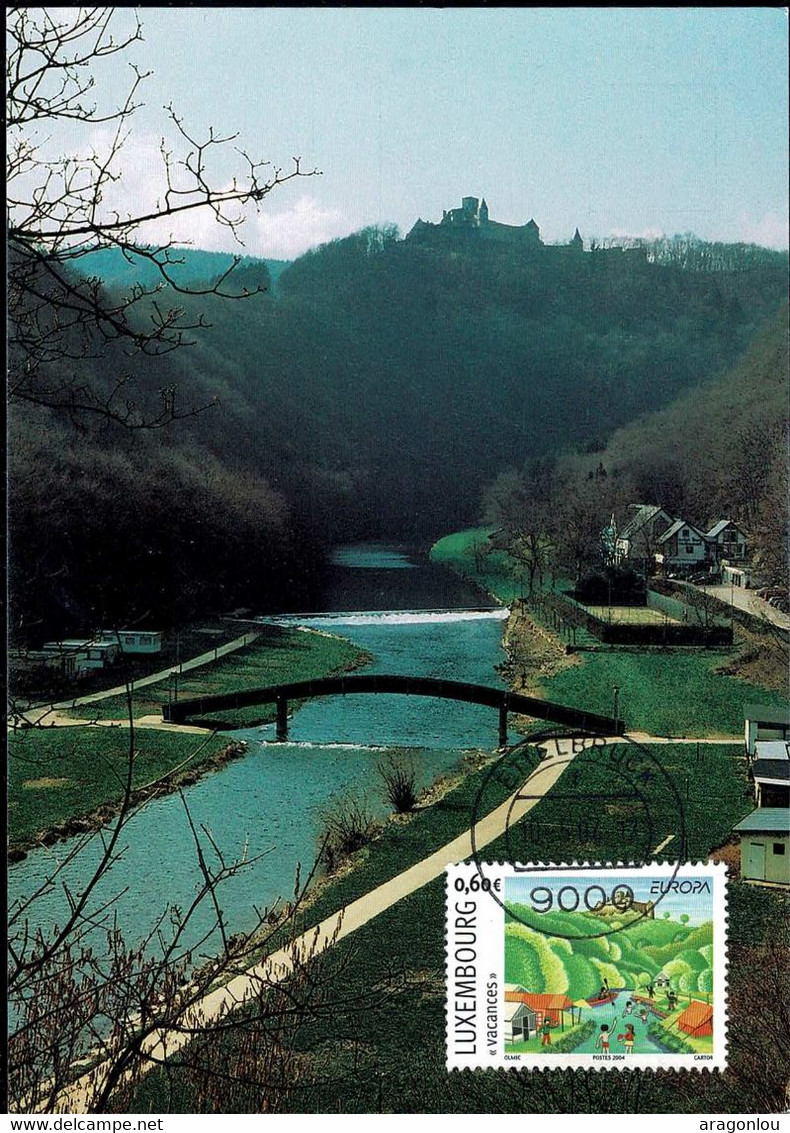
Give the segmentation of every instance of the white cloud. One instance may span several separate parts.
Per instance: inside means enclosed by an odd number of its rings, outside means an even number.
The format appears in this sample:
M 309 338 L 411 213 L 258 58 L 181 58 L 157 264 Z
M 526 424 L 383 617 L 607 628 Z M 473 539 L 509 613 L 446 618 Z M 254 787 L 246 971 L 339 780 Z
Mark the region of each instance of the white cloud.
M 256 231 L 255 250 L 257 254 L 271 258 L 292 259 L 309 249 L 350 232 L 353 226 L 341 210 L 321 207 L 311 195 L 302 195 L 291 207 L 280 211 L 275 211 L 264 202 L 261 213 L 248 226 Z
M 789 241 L 789 230 L 788 217 L 773 212 L 765 214 L 759 219 L 741 214 L 738 227 L 739 233 L 738 239 L 748 243 L 752 243 L 765 247 L 779 249 L 787 249 Z
M 628 230 L 621 228 L 614 228 L 610 234 L 614 238 L 627 238 L 649 240 L 659 239 L 663 234 L 662 230 L 653 226 L 647 226 L 638 231 Z
M 226 251 L 291 260 L 310 248 L 351 231 L 354 225 L 341 209 L 323 207 L 311 194 L 302 192 L 298 197 L 296 181 L 275 188 L 257 205 L 228 205 L 224 211 L 230 216 L 244 219 L 238 230 L 238 241 L 229 226 L 220 224 L 209 207 L 199 207 L 182 214 L 145 222 L 136 229 L 133 237 L 141 243 L 164 243 L 168 241 L 213 251 Z M 166 188 L 165 170 L 159 138 L 151 133 L 140 132 L 127 137 L 111 168 L 118 178 L 104 187 L 101 215 L 106 221 L 117 213 L 121 218 L 153 212 L 163 207 Z M 112 149 L 114 132 L 109 126 L 98 126 L 82 137 L 60 138 L 60 146 L 52 139 L 44 156 L 54 159 L 65 153 L 85 161 L 91 153 L 106 157 Z M 236 156 L 229 147 L 223 152 L 217 151 L 213 184 L 217 189 L 232 189 L 231 175 L 236 172 L 243 184 L 244 166 L 232 170 L 228 165 Z M 183 188 L 192 182 L 176 167 L 174 173 L 177 187 Z M 174 153 L 174 161 L 184 157 L 187 148 L 186 143 Z

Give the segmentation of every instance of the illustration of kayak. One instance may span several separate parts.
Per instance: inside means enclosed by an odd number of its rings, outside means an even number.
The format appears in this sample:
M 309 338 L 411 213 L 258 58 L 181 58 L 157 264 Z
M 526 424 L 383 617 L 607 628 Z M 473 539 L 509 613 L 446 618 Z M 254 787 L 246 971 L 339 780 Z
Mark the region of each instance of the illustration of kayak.
M 617 992 L 612 992 L 601 997 L 588 998 L 587 1002 L 590 1007 L 593 1008 L 605 1005 L 614 1002 L 617 997 Z

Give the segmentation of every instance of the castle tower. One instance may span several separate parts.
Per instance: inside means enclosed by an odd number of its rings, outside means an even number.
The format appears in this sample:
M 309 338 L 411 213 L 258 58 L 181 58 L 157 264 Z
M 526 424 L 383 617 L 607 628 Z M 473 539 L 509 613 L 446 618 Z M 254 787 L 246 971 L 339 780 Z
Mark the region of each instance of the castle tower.
M 476 218 L 477 216 L 479 203 L 478 198 L 470 196 L 462 198 L 462 210 L 471 217 Z
M 479 211 L 479 222 L 482 224 L 487 223 L 489 218 L 489 213 L 487 204 L 485 198 L 483 198 Z
M 583 240 L 581 236 L 577 227 L 571 242 L 571 247 L 579 251 L 583 251 Z
M 539 227 L 532 217 L 525 226 L 526 235 L 529 243 L 541 244 L 540 237 Z

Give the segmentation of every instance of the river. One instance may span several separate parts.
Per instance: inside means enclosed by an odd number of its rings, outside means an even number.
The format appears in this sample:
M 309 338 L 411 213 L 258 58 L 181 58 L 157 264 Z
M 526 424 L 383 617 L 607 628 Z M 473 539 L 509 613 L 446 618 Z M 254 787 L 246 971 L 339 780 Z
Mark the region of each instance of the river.
M 358 797 L 381 816 L 386 814 L 378 765 L 387 746 L 409 747 L 422 787 L 459 766 L 466 750 L 493 750 L 497 742 L 497 713 L 481 706 L 418 697 L 369 695 L 325 698 L 306 703 L 293 715 L 287 744 L 274 743 L 274 725 L 232 733 L 248 742 L 250 753 L 186 789 L 185 795 L 195 828 L 209 830 L 220 851 L 231 861 L 243 852 L 255 861 L 222 886 L 221 901 L 229 933 L 253 929 L 261 908 L 291 896 L 297 863 L 304 873 L 312 866 L 326 810 L 337 798 Z M 367 672 L 420 675 L 502 686 L 495 666 L 504 660 L 501 640 L 505 610 L 490 606 L 485 597 L 444 568 L 398 549 L 379 545 L 338 549 L 324 610 L 310 615 L 268 619 L 341 635 L 367 651 L 375 658 Z M 116 893 L 118 923 L 129 944 L 144 939 L 158 914 L 169 905 L 188 906 L 200 880 L 193 839 L 182 803 L 176 794 L 150 801 L 132 815 L 122 837 L 123 852 L 92 898 L 96 908 Z M 9 869 L 9 898 L 12 903 L 33 892 L 69 855 L 73 843 L 65 842 L 35 851 Z M 29 912 L 31 928 L 49 928 L 63 919 L 66 907 L 62 889 L 57 888 L 38 899 Z M 79 893 L 101 851 L 98 837 L 64 869 L 60 880 Z M 190 946 L 208 930 L 214 916 L 207 903 L 192 925 Z M 216 938 L 202 944 L 200 953 L 209 955 L 219 947 Z

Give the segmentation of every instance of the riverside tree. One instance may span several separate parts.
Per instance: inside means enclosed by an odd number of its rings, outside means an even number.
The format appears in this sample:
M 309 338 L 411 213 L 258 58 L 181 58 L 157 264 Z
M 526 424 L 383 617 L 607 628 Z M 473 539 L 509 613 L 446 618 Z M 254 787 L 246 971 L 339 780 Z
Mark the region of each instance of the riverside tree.
M 220 277 L 202 287 L 182 287 L 173 270 L 181 260 L 172 238 L 156 239 L 164 220 L 176 222 L 189 213 L 207 212 L 241 244 L 240 231 L 249 207 L 257 208 L 274 189 L 304 174 L 296 157 L 289 172 L 232 147 L 236 135 L 211 128 L 205 137 L 194 136 L 172 105 L 166 108 L 173 140 L 161 139 L 160 191 L 154 199 L 141 201 L 131 213 L 118 195 L 124 146 L 129 142 L 146 74 L 132 61 L 126 94 L 117 105 L 101 93 L 99 77 L 107 60 L 118 63 L 142 37 L 141 23 L 133 10 L 112 8 L 16 8 L 9 9 L 7 68 L 7 218 L 10 398 L 81 414 L 97 414 L 130 427 L 157 427 L 202 407 L 181 405 L 175 388 L 162 388 L 157 406 L 140 406 L 124 374 L 105 383 L 84 379 L 79 362 L 87 356 L 100 354 L 108 342 L 119 340 L 130 352 L 158 355 L 187 344 L 205 321 L 179 301 L 185 293 L 245 298 L 262 288 L 234 282 L 236 259 Z M 156 284 L 133 284 L 122 294 L 111 294 L 82 262 L 98 249 L 114 249 L 128 259 L 144 260 L 156 270 Z M 103 148 L 94 145 L 98 126 L 107 133 Z M 230 155 L 241 165 L 237 170 L 227 168 Z
M 235 284 L 232 269 L 203 287 L 183 288 L 173 272 L 180 259 L 172 238 L 156 239 L 162 222 L 204 209 L 237 238 L 248 207 L 257 208 L 272 190 L 303 174 L 298 158 L 289 173 L 234 150 L 242 169 L 234 174 L 214 160 L 228 153 L 235 136 L 211 130 L 206 138 L 194 137 L 173 107 L 167 109 L 175 142 L 161 144 L 162 194 L 129 212 L 112 200 L 121 176 L 119 160 L 129 136 L 145 74 L 133 64 L 127 93 L 118 106 L 102 98 L 98 76 L 107 60 L 120 60 L 141 38 L 141 24 L 132 10 L 108 8 L 8 9 L 7 98 L 8 184 L 9 399 L 28 414 L 56 412 L 75 422 L 95 418 L 131 429 L 152 429 L 197 412 L 202 406 L 182 405 L 174 386 L 159 390 L 152 404 L 141 404 L 127 376 L 117 374 L 115 353 L 107 364 L 108 375 L 84 364 L 120 347 L 131 354 L 160 355 L 187 344 L 205 320 L 178 295 L 246 297 L 262 287 Z M 197 829 L 184 799 L 184 815 L 193 836 L 200 881 L 188 909 L 163 908 L 144 941 L 126 941 L 118 928 L 111 870 L 122 855 L 128 820 L 134 808 L 135 727 L 128 687 L 129 742 L 125 767 L 119 767 L 120 811 L 107 828 L 76 838 L 65 858 L 10 912 L 7 983 L 12 1024 L 8 1050 L 10 1111 L 50 1111 L 65 1107 L 82 1113 L 129 1107 L 131 1092 L 150 1068 L 163 1065 L 174 1048 L 197 1107 L 220 1108 L 239 1085 L 255 1091 L 257 1109 L 275 1109 L 290 1086 L 291 1043 L 299 1023 L 321 1007 L 321 980 L 310 943 L 299 942 L 297 922 L 304 890 L 297 875 L 293 898 L 281 908 L 262 910 L 253 934 L 229 935 L 220 902 L 223 883 L 251 864 L 243 849 L 236 860 L 226 861 L 207 829 Z M 286 972 L 252 976 L 243 1012 L 207 1009 L 204 997 L 211 986 L 250 968 L 253 940 L 257 955 L 271 947 L 276 932 Z M 154 265 L 158 282 L 113 295 L 83 266 L 97 249 L 112 249 Z M 35 908 L 57 890 L 67 898 L 61 924 L 37 930 Z M 99 850 L 78 891 L 66 881 L 67 867 L 90 843 Z M 232 1057 L 223 1055 L 222 1037 L 230 1031 L 248 1036 Z M 196 941 L 193 929 L 198 909 L 210 909 L 209 926 Z M 104 150 L 92 147 L 85 137 L 99 126 L 108 131 Z

